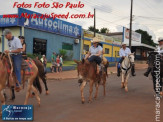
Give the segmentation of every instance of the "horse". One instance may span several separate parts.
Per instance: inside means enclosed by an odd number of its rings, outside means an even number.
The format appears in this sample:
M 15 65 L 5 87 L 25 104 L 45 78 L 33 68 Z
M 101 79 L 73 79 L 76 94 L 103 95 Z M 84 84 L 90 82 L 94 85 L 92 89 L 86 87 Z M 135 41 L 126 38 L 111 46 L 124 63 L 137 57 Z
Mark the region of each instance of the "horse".
M 36 87 L 40 86 L 39 77 L 40 77 L 44 84 L 45 88 L 45 94 L 48 95 L 49 93 L 46 80 L 46 76 L 44 71 L 44 67 L 42 63 L 38 60 L 37 59 L 33 59 L 34 62 L 38 69 L 38 75 L 33 83 L 34 87 L 38 88 Z M 9 100 L 14 100 L 15 98 L 15 93 L 13 89 L 14 87 L 9 90 L 11 90 L 10 94 L 11 92 L 11 99 Z M 34 95 L 33 92 L 32 95 Z
M 155 63 L 156 65 L 156 59 L 158 59 L 160 63 L 160 70 L 159 68 L 160 72 L 160 94 L 163 96 L 162 92 L 163 80 L 162 81 L 163 77 L 163 54 L 160 59 L 160 54 L 159 56 L 157 52 L 147 52 L 149 53 L 148 60 L 148 67 L 151 68 L 151 74 L 153 82 L 153 87 L 155 92 L 157 93 L 156 82 L 155 72 L 153 71 L 157 70 L 156 67 Z
M 0 85 L 0 100 L 3 106 L 4 104 L 5 106 L 5 100 L 4 96 L 2 92 L 3 88 L 4 90 L 6 86 L 6 81 L 8 81 L 8 79 L 9 79 L 16 83 L 17 81 L 16 77 L 13 76 L 16 76 L 12 73 L 9 77 L 8 69 L 7 64 L 8 66 L 9 57 L 10 59 L 9 55 L 7 55 L 3 53 L 1 56 L 0 61 L 0 80 L 1 78 Z M 35 94 L 39 107 L 40 105 L 40 97 L 39 97 L 37 89 L 33 86 L 33 83 L 36 78 L 38 74 L 38 69 L 34 62 L 33 61 L 29 62 L 31 63 L 31 70 L 32 74 L 26 74 L 22 73 L 25 71 L 21 70 L 21 76 L 23 81 L 22 83 L 26 80 L 28 80 L 28 83 L 26 97 L 24 103 L 24 105 L 27 105 L 29 97 L 31 90 L 33 90 Z M 41 94 L 41 92 L 42 90 L 40 86 L 39 85 L 38 89 Z M 37 82 L 39 82 L 38 80 Z M 37 84 L 38 86 L 38 83 Z
M 77 63 L 77 69 L 79 80 L 83 81 L 82 82 L 81 87 L 80 85 L 81 97 L 81 101 L 83 105 L 85 103 L 84 92 L 83 93 L 84 89 L 84 88 L 87 82 L 89 82 L 89 87 L 90 85 L 89 91 L 90 95 L 89 93 L 89 101 L 87 102 L 91 103 L 92 101 L 93 83 L 94 85 L 95 83 L 96 90 L 94 98 L 96 99 L 98 94 L 99 81 L 101 80 L 104 82 L 102 83 L 104 90 L 103 94 L 105 97 L 106 93 L 105 89 L 106 81 L 106 77 L 108 76 L 107 73 L 107 69 L 108 65 L 105 65 L 100 72 L 100 74 L 99 75 L 95 74 L 97 73 L 97 64 L 95 62 L 89 63 L 86 59 L 86 62 L 84 59 L 81 61 L 74 60 L 75 63 Z M 109 63 L 110 62 L 106 63 L 109 64 Z M 100 76 L 101 73 L 101 78 Z
M 122 76 L 121 80 L 122 78 L 121 84 L 121 88 L 125 88 L 125 91 L 128 92 L 128 80 L 131 70 L 131 68 L 134 63 L 134 53 L 132 53 L 130 54 L 124 58 L 124 59 L 121 65 Z

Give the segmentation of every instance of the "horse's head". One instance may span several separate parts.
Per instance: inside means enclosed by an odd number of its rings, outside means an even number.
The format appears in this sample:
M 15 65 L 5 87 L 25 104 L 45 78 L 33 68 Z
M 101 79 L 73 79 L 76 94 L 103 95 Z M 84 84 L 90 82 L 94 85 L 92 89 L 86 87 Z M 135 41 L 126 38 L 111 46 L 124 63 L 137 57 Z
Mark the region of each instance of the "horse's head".
M 77 68 L 79 79 L 82 79 L 84 75 L 85 70 L 84 59 L 81 61 L 74 60 L 74 62 L 77 64 Z
M 128 59 L 129 59 L 131 63 L 134 63 L 134 59 L 135 59 L 134 53 L 132 53 L 128 55 Z

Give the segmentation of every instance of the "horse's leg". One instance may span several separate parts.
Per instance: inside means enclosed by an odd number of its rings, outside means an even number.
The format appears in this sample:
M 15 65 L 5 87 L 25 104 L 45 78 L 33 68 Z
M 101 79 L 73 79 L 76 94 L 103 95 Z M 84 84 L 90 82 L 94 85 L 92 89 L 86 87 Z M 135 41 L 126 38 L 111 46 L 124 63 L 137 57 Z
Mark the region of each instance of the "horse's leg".
M 103 84 L 104 94 L 103 94 L 105 97 L 106 93 L 106 76 L 104 76 L 103 80 Z
M 98 89 L 99 85 L 100 84 L 96 83 L 96 90 L 94 98 L 96 99 L 98 94 Z
M 83 81 L 81 85 L 80 92 L 81 90 L 81 97 L 82 103 L 83 105 L 85 101 L 84 96 L 84 92 L 83 91 L 86 84 L 86 81 Z
M 94 80 L 91 80 L 90 82 L 90 86 L 89 93 L 90 91 L 89 100 L 88 102 L 91 103 L 92 102 L 92 98 L 93 86 Z
M 128 92 L 128 83 L 129 73 L 128 73 L 125 79 L 125 91 Z
M 124 88 L 124 73 L 122 71 L 122 79 L 121 84 L 121 88 Z
M 46 94 L 47 96 L 49 93 L 47 85 L 46 78 L 45 77 L 41 77 L 42 80 L 45 86 Z
M 28 81 L 27 91 L 25 100 L 24 105 L 27 105 L 29 97 L 30 97 L 30 92 L 32 84 L 30 82 L 30 78 Z
M 39 97 L 37 89 L 32 85 L 31 88 L 32 88 L 34 92 L 39 105 L 40 107 L 40 97 Z
M 5 105 L 5 100 L 4 96 L 2 92 L 2 88 L 3 89 L 1 85 L 0 86 L 0 97 L 1 105 Z M 0 117 L 2 115 L 2 111 L 0 109 Z

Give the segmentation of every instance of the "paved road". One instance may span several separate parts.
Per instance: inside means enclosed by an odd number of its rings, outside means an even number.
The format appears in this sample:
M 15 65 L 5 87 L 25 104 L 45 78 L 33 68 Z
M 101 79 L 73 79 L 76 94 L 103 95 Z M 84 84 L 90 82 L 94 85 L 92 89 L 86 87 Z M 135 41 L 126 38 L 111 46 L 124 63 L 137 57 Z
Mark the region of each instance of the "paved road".
M 148 78 L 144 77 L 143 74 L 144 70 L 137 70 L 137 77 L 130 77 L 129 82 L 129 92 L 127 93 L 120 88 L 120 79 L 114 74 L 109 76 L 107 81 L 106 92 L 106 97 L 103 97 L 103 92 L 102 85 L 99 90 L 99 96 L 97 100 L 95 100 L 90 104 L 86 102 L 85 104 L 81 104 L 80 93 L 78 84 L 76 80 L 50 81 L 48 81 L 48 85 L 50 90 L 50 95 L 46 96 L 45 93 L 41 94 L 41 107 L 38 107 L 37 103 L 35 98 L 30 99 L 29 104 L 34 104 L 34 122 L 155 122 L 155 102 L 152 81 Z M 22 93 L 17 93 L 17 97 L 14 103 L 8 102 L 6 104 L 23 104 L 25 97 L 25 91 L 21 92 Z M 88 84 L 85 88 L 85 97 L 88 102 Z M 162 113 L 161 120 L 163 122 L 163 115 Z M 163 112 L 163 106 L 161 106 L 162 112 Z M 163 105 L 163 101 L 161 101 L 161 105 Z

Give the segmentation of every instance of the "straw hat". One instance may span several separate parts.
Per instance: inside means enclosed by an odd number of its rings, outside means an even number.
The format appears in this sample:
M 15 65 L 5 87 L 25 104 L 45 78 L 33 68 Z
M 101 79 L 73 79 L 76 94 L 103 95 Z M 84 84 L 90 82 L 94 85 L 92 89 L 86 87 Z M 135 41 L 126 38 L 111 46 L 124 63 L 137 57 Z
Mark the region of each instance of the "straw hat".
M 100 42 L 97 37 L 95 37 L 90 41 L 93 43 L 99 43 Z

